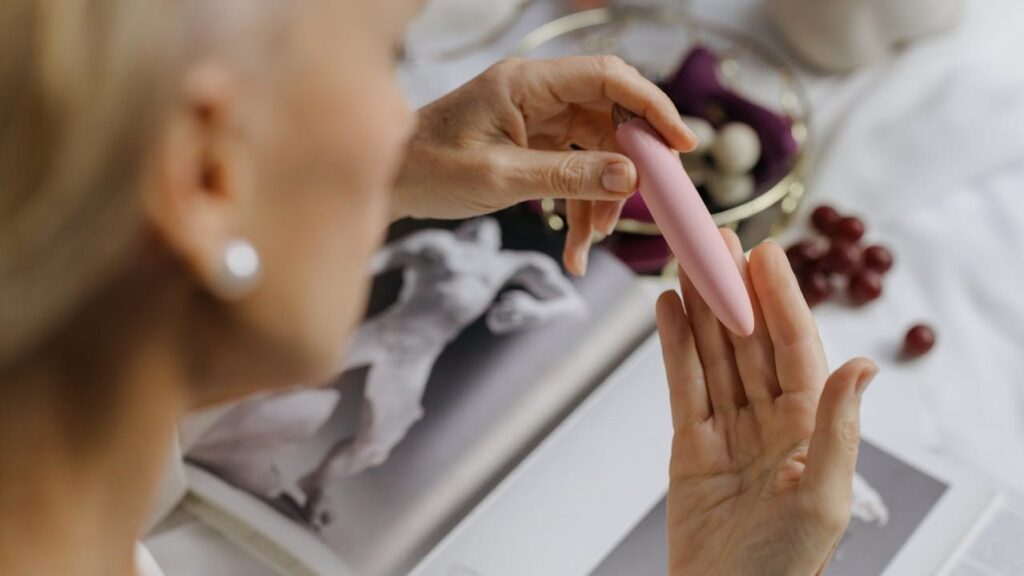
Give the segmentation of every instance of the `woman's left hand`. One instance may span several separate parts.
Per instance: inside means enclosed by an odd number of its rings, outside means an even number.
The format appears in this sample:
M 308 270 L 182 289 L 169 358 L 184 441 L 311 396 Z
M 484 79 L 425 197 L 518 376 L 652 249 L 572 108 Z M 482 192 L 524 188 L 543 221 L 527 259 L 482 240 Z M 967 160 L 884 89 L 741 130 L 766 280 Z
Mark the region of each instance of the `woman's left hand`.
M 846 528 L 851 512 L 851 495 L 858 450 L 861 395 L 879 369 L 869 359 L 853 359 L 830 374 L 816 324 L 784 252 L 774 242 L 756 246 L 747 262 L 736 234 L 727 230 L 722 233 L 747 286 L 756 319 L 753 335 L 739 338 L 726 331 L 684 273 L 680 274 L 682 298 L 673 291 L 664 293 L 657 304 L 657 317 L 669 387 L 669 399 L 674 430 L 667 501 L 667 539 L 669 547 L 669 575 L 716 574 L 738 576 L 771 574 L 804 575 L 823 574 Z
M 635 69 L 614 56 L 577 57 L 548 60 L 509 59 L 501 61 L 459 89 L 419 111 L 419 123 L 397 182 L 394 203 L 394 217 L 463 218 L 496 211 L 526 200 L 544 198 L 566 198 L 568 231 L 563 259 L 569 271 L 579 276 L 585 272 L 592 231 L 609 234 L 617 222 L 624 200 L 636 189 L 636 167 L 616 148 L 611 112 L 614 102 L 647 119 L 675 150 L 691 151 L 698 143 L 667 96 Z

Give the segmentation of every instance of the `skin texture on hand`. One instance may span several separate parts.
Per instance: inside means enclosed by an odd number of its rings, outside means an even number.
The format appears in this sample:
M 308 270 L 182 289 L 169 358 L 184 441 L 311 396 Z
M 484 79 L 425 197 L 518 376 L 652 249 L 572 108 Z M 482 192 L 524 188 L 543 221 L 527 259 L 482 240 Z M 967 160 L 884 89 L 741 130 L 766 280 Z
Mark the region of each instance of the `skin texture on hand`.
M 617 150 L 611 116 L 612 105 L 616 103 L 646 118 L 671 146 L 680 151 L 693 150 L 698 140 L 683 123 L 673 103 L 660 89 L 616 56 L 585 57 L 579 56 L 550 60 L 509 59 L 501 61 L 459 89 L 420 110 L 418 126 L 407 151 L 406 159 L 396 184 L 393 207 L 394 217 L 463 218 L 493 212 L 526 200 L 542 198 L 566 198 L 569 230 L 563 259 L 569 271 L 580 276 L 586 269 L 586 257 L 594 230 L 605 235 L 613 229 L 625 199 L 635 191 L 637 178 L 634 164 Z
M 743 575 L 814 575 L 824 570 L 850 519 L 852 482 L 859 440 L 859 408 L 861 395 L 878 368 L 867 359 L 853 359 L 830 376 L 814 320 L 804 300 L 782 249 L 770 242 L 755 248 L 747 264 L 734 232 L 722 232 L 745 279 L 754 306 L 756 327 L 752 337 L 738 338 L 724 330 L 686 279 L 681 279 L 682 301 L 675 291 L 665 292 L 658 301 L 657 315 L 669 385 L 674 432 L 668 500 L 669 573 L 673 576 L 714 574 Z

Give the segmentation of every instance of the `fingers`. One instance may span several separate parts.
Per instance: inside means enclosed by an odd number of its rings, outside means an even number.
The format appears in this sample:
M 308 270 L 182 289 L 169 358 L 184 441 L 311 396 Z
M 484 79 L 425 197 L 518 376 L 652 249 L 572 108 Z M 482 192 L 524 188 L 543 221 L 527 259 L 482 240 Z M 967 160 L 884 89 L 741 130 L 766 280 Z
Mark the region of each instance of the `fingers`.
M 572 200 L 567 202 L 566 209 L 566 218 L 568 226 L 563 254 L 563 260 L 569 272 L 576 276 L 581 276 L 585 274 L 592 237 L 594 202 L 586 200 Z
M 679 273 L 685 307 L 696 342 L 696 346 L 702 364 L 713 411 L 717 414 L 733 411 L 747 402 L 735 361 L 733 348 L 723 327 L 681 269 Z
M 618 201 L 596 201 L 594 212 L 594 226 L 597 231 L 606 236 L 614 232 L 615 228 L 625 204 L 623 199 Z
M 684 124 L 675 106 L 666 94 L 653 83 L 642 76 L 636 69 L 614 56 L 572 56 L 551 60 L 528 61 L 529 66 L 521 66 L 519 73 L 526 76 L 517 85 L 525 93 L 515 100 L 528 107 L 531 99 L 549 100 L 553 98 L 563 104 L 592 102 L 604 100 L 610 103 L 618 103 L 634 113 L 643 116 L 675 150 L 685 152 L 695 149 L 698 139 Z M 512 61 L 510 67 L 516 67 L 516 61 Z
M 778 381 L 782 392 L 818 391 L 828 374 L 827 364 L 814 319 L 799 288 L 795 277 L 784 253 L 778 245 L 772 242 L 766 242 L 753 250 L 748 267 L 751 283 L 755 290 L 772 344 Z
M 776 372 L 773 346 L 756 293 L 750 281 L 749 267 L 739 239 L 732 230 L 722 229 L 722 235 L 743 277 L 753 309 L 755 322 L 754 332 L 748 337 L 739 337 L 729 332 L 727 334 L 732 345 L 739 375 L 748 401 L 752 403 L 772 400 L 781 394 Z
M 530 198 L 566 198 L 568 231 L 563 259 L 570 272 L 579 277 L 585 273 L 593 229 L 607 235 L 613 231 L 626 198 L 635 190 L 637 177 L 635 166 L 623 155 L 611 152 L 575 150 L 567 151 L 550 151 L 526 149 L 505 150 L 501 172 L 508 181 L 502 188 L 515 191 L 520 200 Z
M 859 430 L 861 394 L 879 370 L 874 363 L 864 358 L 859 358 L 847 362 L 829 377 L 819 401 L 815 426 L 808 451 L 805 471 L 801 479 L 800 488 L 812 509 L 820 510 L 828 527 L 842 529 L 849 515 L 852 492 L 852 481 L 855 470 L 860 436 Z
M 673 426 L 677 430 L 710 418 L 711 410 L 703 370 L 689 322 L 677 292 L 669 290 L 663 293 L 658 299 L 656 311 L 657 322 L 668 384 Z
M 516 148 L 502 150 L 501 158 L 494 160 L 503 179 L 502 189 L 513 191 L 519 201 L 529 199 L 553 198 L 620 201 L 626 199 L 637 187 L 637 174 L 635 166 L 628 157 L 614 152 L 577 150 L 556 151 Z
M 615 138 L 615 127 L 607 107 L 611 104 L 606 102 L 600 105 L 599 109 L 579 109 L 573 112 L 564 123 L 556 122 L 551 124 L 550 129 L 554 132 L 549 136 L 556 145 L 550 149 L 564 149 L 566 141 L 579 147 L 579 149 L 601 150 L 622 153 Z M 531 126 L 533 132 L 538 131 L 538 126 Z M 536 138 L 532 137 L 531 142 Z

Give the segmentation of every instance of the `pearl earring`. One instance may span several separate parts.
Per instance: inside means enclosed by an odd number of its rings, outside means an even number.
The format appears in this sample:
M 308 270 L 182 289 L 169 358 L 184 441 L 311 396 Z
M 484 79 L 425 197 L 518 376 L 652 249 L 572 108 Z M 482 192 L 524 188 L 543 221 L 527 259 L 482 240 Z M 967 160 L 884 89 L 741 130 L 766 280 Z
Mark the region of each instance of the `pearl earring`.
M 237 300 L 251 293 L 260 280 L 261 264 L 259 253 L 251 243 L 244 239 L 235 239 L 228 242 L 224 247 L 221 259 L 220 271 L 216 288 L 218 295 L 227 300 Z

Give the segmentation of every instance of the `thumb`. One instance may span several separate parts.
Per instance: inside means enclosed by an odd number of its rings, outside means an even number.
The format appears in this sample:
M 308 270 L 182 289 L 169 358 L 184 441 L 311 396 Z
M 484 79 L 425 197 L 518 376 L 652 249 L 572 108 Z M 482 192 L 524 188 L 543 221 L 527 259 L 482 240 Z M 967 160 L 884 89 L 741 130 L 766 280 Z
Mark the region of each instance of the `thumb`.
M 636 189 L 637 173 L 634 164 L 624 155 L 612 152 L 576 150 L 568 151 L 549 151 L 521 148 L 507 151 L 502 163 L 517 194 L 523 195 L 518 200 L 549 198 L 596 200 L 623 200 Z
M 871 360 L 857 358 L 846 363 L 829 377 L 818 403 L 815 427 L 811 439 L 800 487 L 811 500 L 816 508 L 827 514 L 832 511 L 845 521 L 849 514 L 853 480 L 860 438 L 860 405 L 862 393 L 879 370 Z

